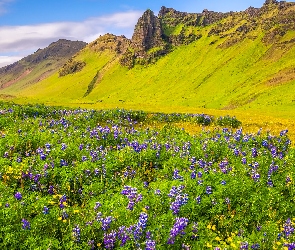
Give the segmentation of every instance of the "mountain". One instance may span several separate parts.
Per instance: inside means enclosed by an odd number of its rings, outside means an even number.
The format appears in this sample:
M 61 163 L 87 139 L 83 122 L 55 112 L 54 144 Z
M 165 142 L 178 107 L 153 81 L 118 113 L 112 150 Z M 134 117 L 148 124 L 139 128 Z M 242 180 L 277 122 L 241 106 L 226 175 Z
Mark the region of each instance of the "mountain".
M 157 16 L 150 10 L 145 11 L 135 27 L 132 38 L 107 34 L 98 38 L 76 54 L 55 73 L 36 83 L 17 88 L 18 82 L 1 90 L 2 95 L 15 95 L 20 102 L 26 101 L 78 106 L 83 105 L 91 105 L 98 108 L 115 107 L 156 110 L 163 109 L 172 111 L 190 108 L 202 108 L 226 110 L 249 110 L 272 114 L 278 112 L 286 116 L 295 115 L 295 3 L 271 0 L 266 0 L 261 8 L 249 7 L 246 11 L 222 13 L 205 10 L 201 13 L 190 13 L 180 12 L 170 8 L 162 7 Z
M 19 61 L 7 66 L 0 68 L 0 89 L 4 89 L 8 87 L 12 86 L 18 90 L 18 91 L 24 87 L 28 86 L 31 84 L 36 83 L 46 78 L 58 70 L 69 59 L 73 56 L 79 51 L 87 45 L 87 43 L 79 41 L 72 41 L 61 39 L 56 42 L 51 43 L 49 46 L 43 49 L 38 49 L 35 53 L 24 58 Z

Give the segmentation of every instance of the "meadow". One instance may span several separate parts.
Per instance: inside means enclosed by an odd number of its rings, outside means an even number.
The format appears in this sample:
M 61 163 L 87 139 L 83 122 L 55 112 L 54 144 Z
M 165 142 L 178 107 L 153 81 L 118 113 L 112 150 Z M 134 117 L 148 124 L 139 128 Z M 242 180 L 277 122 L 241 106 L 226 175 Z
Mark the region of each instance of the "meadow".
M 0 103 L 0 224 L 0 249 L 207 249 L 295 249 L 294 170 L 295 153 L 286 129 L 275 134 L 260 129 L 251 133 L 244 130 L 240 121 L 232 116 L 212 116 L 204 114 L 172 114 L 131 111 L 122 109 L 98 110 L 50 107 L 42 105 L 23 105 Z M 182 128 L 181 123 L 191 129 Z

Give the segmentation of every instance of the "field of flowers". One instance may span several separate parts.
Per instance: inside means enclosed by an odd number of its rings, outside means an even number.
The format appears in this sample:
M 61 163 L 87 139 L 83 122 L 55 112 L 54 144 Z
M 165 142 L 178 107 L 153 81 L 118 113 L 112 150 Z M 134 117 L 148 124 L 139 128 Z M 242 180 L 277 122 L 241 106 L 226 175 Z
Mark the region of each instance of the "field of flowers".
M 202 114 L 166 114 L 119 110 L 98 111 L 82 109 L 63 109 L 41 106 L 24 106 L 0 103 L 0 249 L 205 249 L 295 249 L 295 234 L 294 177 L 295 151 L 290 146 L 287 129 L 276 135 L 260 131 L 250 134 L 244 133 L 239 120 L 229 116 L 216 118 Z M 203 128 L 199 134 L 192 135 L 173 124 L 180 121 L 184 121 Z

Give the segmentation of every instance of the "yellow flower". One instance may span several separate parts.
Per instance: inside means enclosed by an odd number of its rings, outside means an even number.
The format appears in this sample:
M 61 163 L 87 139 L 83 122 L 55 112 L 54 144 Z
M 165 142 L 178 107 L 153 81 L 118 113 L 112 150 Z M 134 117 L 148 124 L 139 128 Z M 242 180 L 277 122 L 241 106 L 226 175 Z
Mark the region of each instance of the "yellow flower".
M 213 231 L 216 230 L 216 225 L 213 225 L 212 228 Z
M 232 240 L 232 238 L 230 236 L 227 240 L 227 241 L 231 242 Z
M 281 242 L 276 242 L 277 245 L 281 245 Z
M 209 243 L 207 243 L 207 247 L 210 248 L 213 246 Z
M 215 239 L 217 241 L 221 241 L 221 238 L 217 236 Z
M 209 229 L 211 229 L 211 225 L 210 224 L 206 227 Z
M 234 248 L 236 248 L 236 245 L 233 243 L 231 243 L 231 246 Z
M 79 213 L 79 210 L 74 210 L 74 213 Z
M 59 217 L 58 220 L 62 220 L 62 217 Z
M 64 223 L 68 221 L 67 220 L 63 220 Z

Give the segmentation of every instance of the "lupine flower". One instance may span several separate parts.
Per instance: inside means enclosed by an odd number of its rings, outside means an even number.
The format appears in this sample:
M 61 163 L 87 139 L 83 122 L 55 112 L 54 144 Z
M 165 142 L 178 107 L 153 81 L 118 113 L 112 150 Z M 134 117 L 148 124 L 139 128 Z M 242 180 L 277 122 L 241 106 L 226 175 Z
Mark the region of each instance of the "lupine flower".
M 90 249 L 93 250 L 95 249 L 95 244 L 94 240 L 89 240 L 88 242 L 88 246 L 90 246 Z
M 102 206 L 100 202 L 96 202 L 94 208 L 94 210 L 96 210 L 100 207 Z
M 223 179 L 221 182 L 222 185 L 225 185 L 226 183 L 225 179 L 224 181 Z
M 206 194 L 210 194 L 208 195 L 212 194 L 212 187 L 211 186 L 207 186 L 206 189 Z
M 283 226 L 283 232 L 287 239 L 291 234 L 295 233 L 294 232 L 294 228 L 292 224 L 292 222 L 290 218 L 288 218 Z
M 188 219 L 183 217 L 182 218 L 178 218 L 177 216 L 176 221 L 173 227 L 170 231 L 170 233 L 167 244 L 174 244 L 175 242 L 176 237 L 180 235 L 181 236 L 185 234 L 184 230 L 185 230 L 188 225 L 189 221 Z
M 256 244 L 251 245 L 251 249 L 252 249 L 256 250 L 260 248 L 260 245 L 258 243 L 254 243 Z
M 176 180 L 181 180 L 182 182 L 183 178 L 180 174 L 179 176 L 179 170 L 177 169 L 175 169 L 173 173 L 173 179 Z
M 230 204 L 230 200 L 227 196 L 227 198 L 225 198 L 225 202 L 226 204 Z
M 115 247 L 116 239 L 117 234 L 116 231 L 112 231 L 112 232 L 108 234 L 106 232 L 104 235 L 104 244 L 106 249 L 113 249 Z
M 26 229 L 30 229 L 30 225 L 29 221 L 25 220 L 27 219 L 22 219 L 22 228 L 26 230 Z
M 20 192 L 16 192 L 18 193 L 15 193 L 14 197 L 18 200 L 21 200 L 22 198 L 22 194 Z
M 240 248 L 241 250 L 244 249 L 248 249 L 249 248 L 249 244 L 246 242 L 241 242 L 240 244 Z
M 127 208 L 127 209 L 132 210 L 135 204 L 136 203 L 142 200 L 142 196 L 141 194 L 137 194 L 137 189 L 129 186 L 124 186 L 124 188 L 121 193 L 122 194 L 126 196 L 129 200 L 129 202 Z
M 76 242 L 80 242 L 81 238 L 81 231 L 79 225 L 76 225 L 73 229 L 72 231 L 75 243 Z
M 199 205 L 201 202 L 201 196 L 197 196 L 196 199 L 196 201 Z
M 44 205 L 42 213 L 45 214 L 49 214 L 49 208 L 45 206 Z
M 198 232 L 198 223 L 196 223 L 194 222 L 192 226 L 192 234 L 191 239 L 194 240 L 199 238 L 198 234 L 197 236 Z
M 152 240 L 148 239 L 150 240 L 148 240 L 145 242 L 146 248 L 146 250 L 155 250 L 156 248 L 156 242 Z
M 103 231 L 107 231 L 110 227 L 111 222 L 113 221 L 113 217 L 111 216 L 106 217 L 105 219 L 101 219 L 102 224 L 101 228 L 102 226 Z

